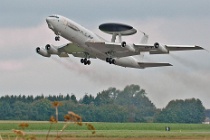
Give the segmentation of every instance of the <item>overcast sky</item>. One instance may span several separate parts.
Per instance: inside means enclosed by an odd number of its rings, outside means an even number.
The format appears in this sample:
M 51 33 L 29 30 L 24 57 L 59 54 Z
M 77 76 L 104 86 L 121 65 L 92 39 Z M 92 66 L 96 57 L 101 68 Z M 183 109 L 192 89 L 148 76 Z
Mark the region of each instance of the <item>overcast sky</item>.
M 38 95 L 42 94 L 47 95 L 69 94 L 73 93 L 79 98 L 83 97 L 86 93 L 94 95 L 103 90 L 113 87 L 123 89 L 126 85 L 135 84 L 140 85 L 142 89 L 146 90 L 147 95 L 156 106 L 160 108 L 165 107 L 169 101 L 175 99 L 198 98 L 201 100 L 206 108 L 210 108 L 210 52 L 210 17 L 210 0 L 204 0 L 200 1 L 192 0 L 178 0 L 174 1 L 164 0 L 155 0 L 151 1 L 145 0 L 105 0 L 101 1 L 97 0 L 58 0 L 2 0 L 0 6 L 0 72 L 0 95 Z M 99 31 L 98 26 L 103 23 L 108 22 L 119 22 L 131 25 L 137 29 L 145 32 L 150 36 L 149 43 L 158 42 L 162 44 L 173 44 L 200 45 L 208 51 L 174 52 L 168 55 L 152 55 L 146 54 L 143 60 L 136 56 L 139 61 L 160 62 L 170 62 L 174 67 L 157 68 L 145 69 L 145 70 L 125 68 L 108 64 L 99 60 L 92 60 L 91 66 L 85 66 L 80 63 L 80 59 L 70 56 L 70 58 L 60 58 L 56 56 L 49 58 L 45 58 L 35 53 L 35 47 L 43 47 L 48 43 L 59 45 L 69 42 L 61 37 L 61 42 L 55 42 L 53 33 L 46 25 L 45 18 L 52 14 L 59 14 L 67 17 L 77 22 L 108 40 L 112 37 Z M 122 39 L 128 42 L 139 42 L 142 36 L 139 31 L 136 35 L 124 38 Z

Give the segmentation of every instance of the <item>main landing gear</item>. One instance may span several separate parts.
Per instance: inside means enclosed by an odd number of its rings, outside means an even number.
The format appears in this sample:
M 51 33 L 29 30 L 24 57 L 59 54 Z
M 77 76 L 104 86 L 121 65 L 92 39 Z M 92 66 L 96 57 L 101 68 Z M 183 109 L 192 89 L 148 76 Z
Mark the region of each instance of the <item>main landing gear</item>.
M 116 63 L 115 59 L 111 58 L 106 58 L 106 62 L 108 62 L 110 64 L 115 64 Z
M 91 63 L 91 61 L 86 58 L 82 59 L 81 58 L 81 63 L 83 63 L 85 65 L 90 65 Z
M 60 41 L 60 36 L 57 35 L 55 38 L 55 41 Z

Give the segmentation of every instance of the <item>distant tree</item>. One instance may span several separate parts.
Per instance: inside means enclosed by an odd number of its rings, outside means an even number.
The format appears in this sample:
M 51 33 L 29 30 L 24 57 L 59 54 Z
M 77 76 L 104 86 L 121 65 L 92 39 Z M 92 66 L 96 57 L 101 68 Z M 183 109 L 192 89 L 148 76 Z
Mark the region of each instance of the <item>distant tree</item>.
M 156 109 L 155 105 L 150 101 L 144 89 L 143 89 L 138 85 L 128 85 L 122 90 L 118 90 L 115 88 L 109 88 L 98 93 L 96 97 L 88 94 L 85 94 L 81 100 L 77 101 L 76 96 L 72 94 L 70 97 L 68 93 L 65 97 L 61 94 L 57 95 L 51 95 L 44 97 L 44 95 L 31 96 L 19 95 L 7 95 L 0 97 L 0 120 L 48 120 L 51 115 L 55 115 L 55 109 L 53 109 L 51 103 L 55 101 L 58 101 L 62 103 L 62 105 L 59 109 L 58 118 L 62 120 L 67 111 L 72 111 L 76 113 L 82 115 L 83 121 L 112 122 L 153 122 L 154 119 L 156 123 L 157 122 L 168 122 L 191 123 L 198 123 L 202 122 L 205 117 L 205 109 L 199 99 L 178 100 L 172 101 L 163 109 Z M 210 116 L 210 111 L 206 110 L 206 116 Z
M 156 111 L 156 107 L 154 105 L 149 99 L 146 95 L 145 90 L 141 89 L 140 86 L 136 85 L 128 85 L 130 86 L 126 86 L 123 91 L 119 92 L 117 97 L 116 99 L 116 103 L 123 106 L 127 109 L 129 115 L 128 116 L 128 121 L 133 122 L 151 122 Z
M 16 96 L 12 95 L 10 97 L 10 102 L 8 103 L 13 104 L 16 100 Z
M 94 107 L 96 108 L 94 115 L 95 113 L 94 117 L 95 115 L 95 120 L 98 122 L 126 122 L 128 117 L 128 114 L 127 109 L 124 108 L 124 107 L 114 104 L 107 104 L 103 105 Z
M 44 95 L 42 94 L 41 96 L 37 95 L 35 98 L 35 100 L 37 100 L 44 99 Z
M 118 91 L 114 88 L 109 88 L 108 90 L 104 90 L 104 91 L 98 93 L 95 99 L 94 104 L 98 106 L 101 105 L 107 104 L 111 104 L 114 103 L 115 98 L 116 99 Z
M 26 100 L 28 103 L 32 103 L 34 100 L 33 96 L 32 95 L 28 95 Z
M 97 110 L 96 106 L 95 106 L 91 103 L 89 104 L 84 104 L 77 106 L 77 111 L 80 115 L 81 114 L 83 121 L 89 122 L 93 122 L 96 121 L 96 116 L 97 118 L 96 114 Z
M 24 94 L 21 99 L 22 102 L 26 102 L 26 96 Z
M 199 99 L 196 99 L 192 98 L 194 99 L 178 100 L 174 100 L 170 101 L 166 107 L 156 116 L 156 122 L 160 122 L 175 123 L 201 123 L 205 118 L 205 109 L 202 103 Z
M 32 120 L 45 121 L 49 120 L 49 117 L 54 114 L 55 114 L 50 101 L 47 99 L 41 99 L 39 100 L 38 100 L 32 103 L 29 110 L 29 119 Z
M 70 95 L 68 93 L 65 98 L 65 100 L 70 100 Z
M 28 103 L 25 103 L 21 101 L 17 101 L 13 104 L 12 105 L 13 112 L 14 116 L 13 119 L 16 120 L 28 120 L 29 119 L 28 116 L 29 107 Z
M 89 104 L 93 102 L 94 102 L 94 97 L 91 95 L 89 95 L 85 94 L 81 102 L 84 104 Z
M 145 92 L 143 89 L 140 89 L 140 86 L 136 85 L 128 85 L 130 86 L 126 86 L 123 91 L 121 91 L 118 95 L 116 99 L 116 102 L 121 105 L 128 105 L 135 104 L 139 103 L 136 101 L 139 100 L 135 97 L 138 96 L 144 97 L 146 93 Z
M 77 103 L 77 100 L 75 95 L 73 95 L 75 94 L 71 95 L 70 99 L 75 103 Z
M 64 96 L 60 93 L 57 97 L 57 101 L 63 101 L 64 100 Z
M 1 116 L 0 114 L 0 120 L 8 120 L 12 118 L 14 114 L 13 115 L 12 110 L 9 103 L 4 101 L 1 101 L 0 104 L 0 112 Z

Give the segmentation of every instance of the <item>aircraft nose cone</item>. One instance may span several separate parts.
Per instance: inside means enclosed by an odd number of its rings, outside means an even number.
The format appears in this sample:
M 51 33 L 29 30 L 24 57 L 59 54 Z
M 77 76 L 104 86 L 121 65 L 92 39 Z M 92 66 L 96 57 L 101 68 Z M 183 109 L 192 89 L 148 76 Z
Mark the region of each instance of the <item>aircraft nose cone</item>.
M 48 16 L 46 19 L 47 24 L 48 23 L 50 22 L 50 18 Z
M 51 29 L 55 29 L 53 27 L 53 24 L 50 17 L 47 17 L 46 20 L 47 23 L 49 28 Z

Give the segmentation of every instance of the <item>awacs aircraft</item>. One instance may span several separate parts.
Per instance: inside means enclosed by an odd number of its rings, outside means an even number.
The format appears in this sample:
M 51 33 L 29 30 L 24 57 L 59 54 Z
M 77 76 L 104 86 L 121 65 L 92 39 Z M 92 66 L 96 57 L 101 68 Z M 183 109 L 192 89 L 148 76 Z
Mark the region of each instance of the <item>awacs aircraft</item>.
M 115 23 L 107 23 L 99 25 L 99 29 L 104 32 L 112 35 L 111 42 L 107 41 L 94 33 L 73 21 L 65 17 L 58 15 L 53 15 L 46 18 L 47 23 L 49 28 L 56 34 L 55 41 L 60 41 L 60 36 L 72 42 L 60 46 L 56 46 L 48 44 L 44 47 L 46 49 L 36 48 L 36 52 L 41 55 L 45 57 L 49 57 L 52 55 L 57 55 L 60 57 L 69 57 L 69 54 L 71 54 L 75 57 L 81 57 L 81 62 L 85 65 L 90 65 L 91 63 L 90 59 L 95 59 L 97 58 L 104 61 L 109 62 L 107 63 L 125 67 L 136 68 L 143 69 L 149 67 L 172 66 L 171 64 L 167 63 L 138 62 L 133 56 L 136 55 L 140 55 L 141 53 L 148 52 L 151 54 L 168 54 L 172 51 L 198 50 L 204 49 L 198 46 L 182 45 L 162 45 L 157 42 L 153 44 L 147 44 L 148 36 L 145 32 L 140 44 L 136 43 L 129 44 L 122 40 L 122 36 L 126 36 L 135 34 L 138 31 L 131 26 L 123 24 Z M 116 42 L 116 37 L 119 36 L 119 42 Z

